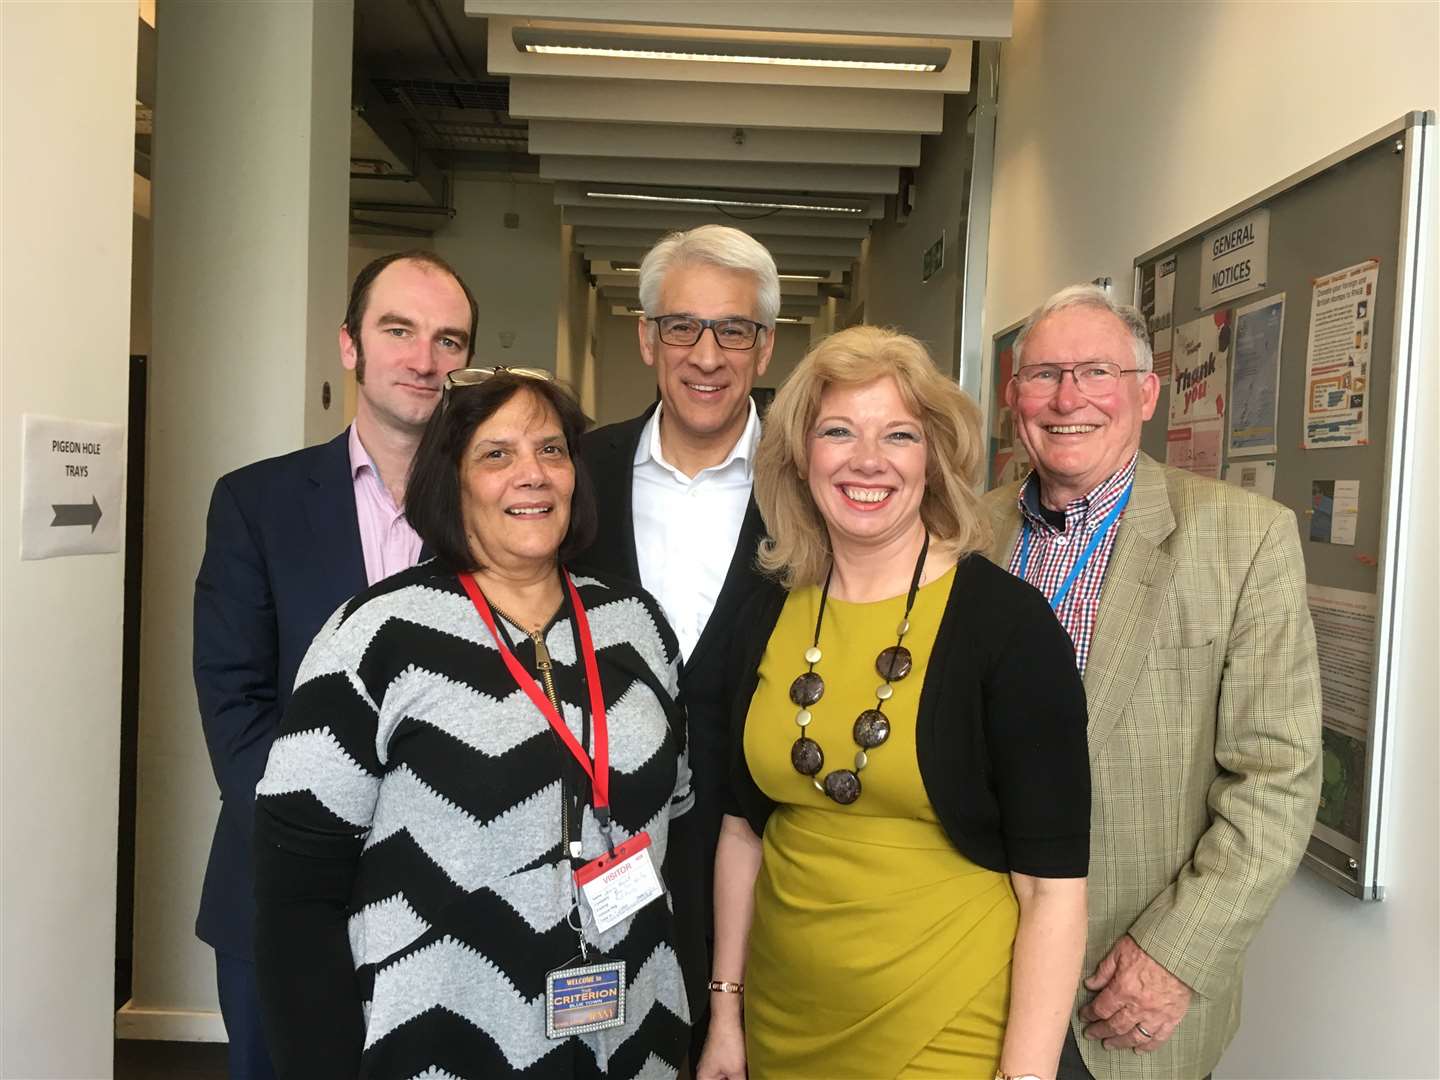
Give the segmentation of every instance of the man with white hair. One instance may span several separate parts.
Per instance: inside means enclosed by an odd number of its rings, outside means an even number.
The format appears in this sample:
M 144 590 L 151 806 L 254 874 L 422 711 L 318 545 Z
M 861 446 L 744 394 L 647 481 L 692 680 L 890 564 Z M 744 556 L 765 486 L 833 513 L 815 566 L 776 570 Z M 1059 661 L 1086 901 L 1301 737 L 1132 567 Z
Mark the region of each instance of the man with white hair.
M 750 391 L 770 362 L 781 295 L 777 270 L 769 250 L 744 232 L 726 226 L 708 225 L 666 236 L 647 253 L 640 270 L 639 352 L 644 363 L 655 370 L 659 401 L 638 417 L 598 429 L 585 438 L 583 458 L 593 477 L 599 508 L 599 531 L 593 547 L 575 563 L 636 580 L 657 598 L 677 634 L 683 665 L 680 688 L 688 712 L 690 761 L 696 802 L 689 827 L 671 841 L 686 844 L 684 874 L 675 874 L 678 935 L 690 953 L 682 956 L 697 1034 L 708 1010 L 708 959 L 700 945 L 709 929 L 710 883 L 720 818 L 718 791 L 726 776 L 728 719 L 722 702 L 721 673 L 724 640 L 743 601 L 759 581 L 754 559 L 764 528 L 751 494 L 753 462 L 761 425 Z
M 1269 499 L 1159 463 L 1139 451 L 1142 423 L 1154 414 L 1159 392 L 1144 318 L 1091 285 L 1076 285 L 1051 296 L 1025 323 L 1014 345 L 1015 373 L 1005 392 L 1034 469 L 1028 478 L 986 496 L 996 533 L 991 558 L 1042 590 L 1071 636 L 1087 694 L 1093 800 L 1086 972 L 1060 1065 L 1061 1080 L 1141 1076 L 1200 1077 L 1212 1071 L 1236 1029 L 1245 948 L 1305 850 L 1319 796 L 1320 696 L 1315 641 L 1306 600 L 1304 565 L 1294 513 Z

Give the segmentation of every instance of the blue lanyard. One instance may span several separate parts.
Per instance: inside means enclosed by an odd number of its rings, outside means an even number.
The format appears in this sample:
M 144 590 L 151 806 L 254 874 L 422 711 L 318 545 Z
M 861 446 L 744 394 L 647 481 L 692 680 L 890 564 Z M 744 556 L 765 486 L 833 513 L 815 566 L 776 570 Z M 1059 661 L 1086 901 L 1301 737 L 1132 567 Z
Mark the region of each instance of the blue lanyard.
M 1055 594 L 1048 599 L 1052 610 L 1058 611 L 1082 570 L 1088 563 L 1101 542 L 1114 525 L 1127 504 L 1133 485 L 1130 485 L 1101 523 Z M 1019 566 L 1019 576 L 1024 580 L 1027 572 L 1031 534 L 1031 525 L 1027 518 L 1024 524 Z

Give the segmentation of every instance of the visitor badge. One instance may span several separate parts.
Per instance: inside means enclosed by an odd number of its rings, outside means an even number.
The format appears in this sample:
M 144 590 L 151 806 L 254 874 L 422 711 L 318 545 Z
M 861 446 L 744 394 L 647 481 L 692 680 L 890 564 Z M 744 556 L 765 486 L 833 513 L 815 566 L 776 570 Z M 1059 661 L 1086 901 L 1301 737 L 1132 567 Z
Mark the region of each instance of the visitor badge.
M 642 832 L 576 870 L 576 881 L 589 907 L 598 932 L 603 934 L 655 899 L 665 894 L 652 860 L 648 833 Z
M 546 1037 L 553 1039 L 620 1026 L 625 1023 L 625 963 L 619 961 L 551 971 L 546 977 Z

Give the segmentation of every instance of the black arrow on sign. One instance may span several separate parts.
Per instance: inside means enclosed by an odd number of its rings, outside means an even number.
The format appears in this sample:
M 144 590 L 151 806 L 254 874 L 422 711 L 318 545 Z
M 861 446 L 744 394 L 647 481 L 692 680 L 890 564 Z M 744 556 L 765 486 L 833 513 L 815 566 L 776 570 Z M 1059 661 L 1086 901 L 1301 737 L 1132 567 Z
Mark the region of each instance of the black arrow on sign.
M 91 504 L 51 504 L 55 515 L 50 527 L 89 525 L 93 534 L 102 515 L 97 499 L 93 495 Z

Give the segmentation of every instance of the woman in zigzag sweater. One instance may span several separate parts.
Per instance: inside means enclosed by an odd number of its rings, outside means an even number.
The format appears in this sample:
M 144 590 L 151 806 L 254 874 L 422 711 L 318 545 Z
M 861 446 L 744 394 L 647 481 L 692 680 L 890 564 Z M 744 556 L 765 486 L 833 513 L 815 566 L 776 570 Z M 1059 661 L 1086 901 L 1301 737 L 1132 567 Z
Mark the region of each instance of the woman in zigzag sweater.
M 586 420 L 573 399 L 541 370 L 456 371 L 417 451 L 405 511 L 434 558 L 376 585 L 335 612 L 309 650 L 257 796 L 257 964 L 268 1039 L 281 1076 L 299 1078 L 674 1076 L 688 1041 L 689 1015 L 674 945 L 666 872 L 670 822 L 691 808 L 683 714 L 675 702 L 678 656 L 674 636 L 653 599 L 636 587 L 568 575 L 563 560 L 589 542 L 595 523 L 594 497 L 576 452 Z

